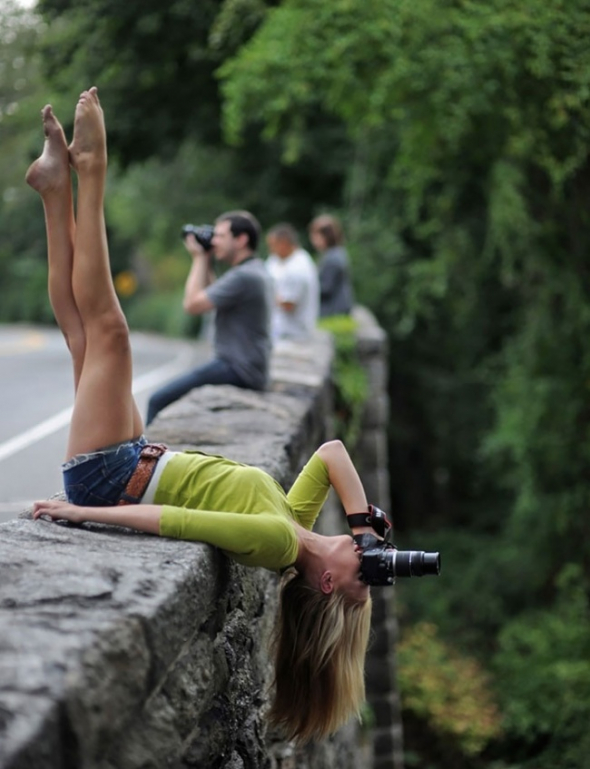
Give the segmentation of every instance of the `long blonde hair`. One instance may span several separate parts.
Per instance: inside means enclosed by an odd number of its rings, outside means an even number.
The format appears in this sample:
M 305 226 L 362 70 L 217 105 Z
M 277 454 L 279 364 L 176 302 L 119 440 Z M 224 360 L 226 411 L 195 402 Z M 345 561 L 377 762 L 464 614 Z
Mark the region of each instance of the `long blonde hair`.
M 313 739 L 321 739 L 334 732 L 353 715 L 358 715 L 365 698 L 364 661 L 369 638 L 371 617 L 371 600 L 361 603 L 354 603 L 342 593 L 337 592 L 327 595 L 307 584 L 299 573 L 293 572 L 284 579 L 281 592 L 279 615 L 273 639 L 275 661 L 274 698 L 269 715 L 271 723 L 282 728 L 288 738 L 303 742 Z

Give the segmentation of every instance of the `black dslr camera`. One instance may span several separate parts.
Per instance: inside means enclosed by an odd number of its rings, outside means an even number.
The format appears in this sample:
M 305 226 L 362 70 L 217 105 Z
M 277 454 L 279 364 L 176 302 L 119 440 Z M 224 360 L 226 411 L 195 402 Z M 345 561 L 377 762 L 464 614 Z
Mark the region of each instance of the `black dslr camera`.
M 362 550 L 361 561 L 361 578 L 366 584 L 376 586 L 393 585 L 396 577 L 416 577 L 426 575 L 436 575 L 440 573 L 441 562 L 439 552 L 432 553 L 421 551 L 400 551 L 388 541 L 391 531 L 391 524 L 382 510 L 370 504 L 368 512 L 349 515 L 347 519 L 350 527 L 370 526 L 376 534 L 367 533 L 355 535 L 353 539 Z
M 197 226 L 191 224 L 187 224 L 182 227 L 181 236 L 184 239 L 187 235 L 192 234 L 205 251 L 210 251 L 212 248 L 212 241 L 214 233 L 214 226 L 206 224 Z

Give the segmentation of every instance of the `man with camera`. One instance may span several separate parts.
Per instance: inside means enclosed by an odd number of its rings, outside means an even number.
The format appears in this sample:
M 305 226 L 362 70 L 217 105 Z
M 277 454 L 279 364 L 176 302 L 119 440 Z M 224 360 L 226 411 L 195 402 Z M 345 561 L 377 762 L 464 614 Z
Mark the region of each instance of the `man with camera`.
M 214 333 L 214 358 L 209 362 L 169 382 L 151 396 L 146 419 L 148 425 L 161 410 L 194 388 L 209 384 L 229 384 L 248 389 L 264 390 L 268 382 L 271 345 L 270 324 L 272 301 L 272 285 L 263 261 L 255 255 L 260 235 L 260 225 L 253 215 L 245 211 L 233 211 L 222 214 L 216 221 L 214 227 L 186 225 L 182 232 L 184 243 L 192 259 L 192 264 L 186 281 L 183 305 L 185 311 L 194 315 L 201 315 L 215 310 Z M 211 255 L 230 268 L 216 280 L 211 264 Z

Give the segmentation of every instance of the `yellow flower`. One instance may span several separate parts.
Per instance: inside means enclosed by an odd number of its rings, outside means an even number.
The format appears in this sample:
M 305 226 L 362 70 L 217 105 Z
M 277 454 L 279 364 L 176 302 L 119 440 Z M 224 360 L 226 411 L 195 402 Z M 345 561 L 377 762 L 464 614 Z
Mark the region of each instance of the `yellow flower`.
M 132 295 L 137 291 L 138 285 L 137 279 L 134 272 L 127 270 L 117 274 L 114 279 L 114 283 L 117 294 L 122 297 L 128 297 Z

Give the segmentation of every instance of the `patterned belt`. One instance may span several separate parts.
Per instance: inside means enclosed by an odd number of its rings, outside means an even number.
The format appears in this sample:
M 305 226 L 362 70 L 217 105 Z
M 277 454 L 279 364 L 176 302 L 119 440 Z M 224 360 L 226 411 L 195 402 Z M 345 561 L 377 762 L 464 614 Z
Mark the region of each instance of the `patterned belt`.
M 118 506 L 130 504 L 138 504 L 146 490 L 160 457 L 166 452 L 168 447 L 164 444 L 147 444 L 141 449 L 139 460 L 136 468 L 129 480 L 126 487 L 117 504 Z

